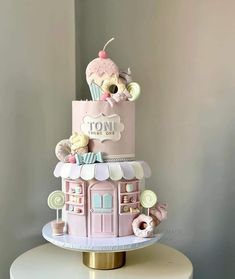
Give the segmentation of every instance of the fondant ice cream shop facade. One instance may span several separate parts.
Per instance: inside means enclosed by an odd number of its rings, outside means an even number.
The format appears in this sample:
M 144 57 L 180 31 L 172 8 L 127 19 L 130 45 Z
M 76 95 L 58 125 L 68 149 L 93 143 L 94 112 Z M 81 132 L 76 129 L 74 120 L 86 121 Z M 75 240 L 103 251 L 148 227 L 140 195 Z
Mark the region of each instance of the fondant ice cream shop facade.
M 109 180 L 99 181 L 95 179 L 87 181 L 82 179 L 73 180 L 63 179 L 63 190 L 65 194 L 65 206 L 62 215 L 67 224 L 67 233 L 78 236 L 103 237 L 124 236 L 133 234 L 132 226 L 132 222 L 137 216 L 140 211 L 140 205 L 139 196 L 140 198 L 139 184 L 139 180 L 132 180 L 128 181 L 124 179 L 116 182 Z

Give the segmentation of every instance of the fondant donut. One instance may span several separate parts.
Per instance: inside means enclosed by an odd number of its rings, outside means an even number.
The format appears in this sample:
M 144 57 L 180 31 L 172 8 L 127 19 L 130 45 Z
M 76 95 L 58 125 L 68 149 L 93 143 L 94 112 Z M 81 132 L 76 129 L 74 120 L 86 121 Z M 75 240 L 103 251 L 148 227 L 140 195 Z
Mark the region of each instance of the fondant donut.
M 153 234 L 154 226 L 154 222 L 153 217 L 142 214 L 138 216 L 138 217 L 133 220 L 132 225 L 133 231 L 136 236 L 145 238 L 147 237 L 151 237 Z
M 57 158 L 62 162 L 68 162 L 68 155 L 70 155 L 71 151 L 71 144 L 69 140 L 70 139 L 64 139 L 62 140 L 58 143 L 57 144 L 55 148 L 55 153 Z
M 126 88 L 125 84 L 119 79 L 113 78 L 108 79 L 104 80 L 104 81 L 102 85 L 102 90 L 105 92 L 107 92 L 111 94 L 120 93 L 122 93 Z

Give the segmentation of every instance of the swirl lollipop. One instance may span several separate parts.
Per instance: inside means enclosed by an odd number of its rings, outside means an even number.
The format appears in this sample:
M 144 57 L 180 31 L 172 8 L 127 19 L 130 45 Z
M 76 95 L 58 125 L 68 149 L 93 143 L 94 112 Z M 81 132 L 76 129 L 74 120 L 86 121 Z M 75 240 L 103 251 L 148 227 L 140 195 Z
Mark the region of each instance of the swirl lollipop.
M 65 196 L 63 192 L 58 190 L 53 192 L 48 196 L 48 206 L 52 209 L 57 209 L 55 210 L 61 209 L 63 208 L 65 201 Z
M 153 207 L 156 203 L 157 201 L 157 197 L 155 193 L 153 191 L 149 190 L 146 190 L 141 193 L 140 200 L 141 204 L 143 207 L 148 209 L 148 216 L 149 214 L 149 208 Z
M 59 219 L 59 214 L 58 210 L 63 208 L 63 207 L 65 203 L 65 195 L 62 191 L 58 190 L 51 193 L 50 194 L 47 201 L 48 205 L 51 209 L 55 209 L 57 212 L 57 223 Z

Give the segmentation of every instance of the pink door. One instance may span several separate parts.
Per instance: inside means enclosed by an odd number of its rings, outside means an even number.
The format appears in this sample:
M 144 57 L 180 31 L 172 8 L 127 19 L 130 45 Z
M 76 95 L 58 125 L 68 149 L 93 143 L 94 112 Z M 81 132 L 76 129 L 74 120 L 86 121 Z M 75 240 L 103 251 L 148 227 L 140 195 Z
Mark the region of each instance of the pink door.
M 89 201 L 88 205 L 89 215 L 88 226 L 89 236 L 99 237 L 100 236 L 117 236 L 117 190 L 115 186 L 108 181 L 101 181 L 103 182 L 98 182 L 94 184 L 89 187 Z

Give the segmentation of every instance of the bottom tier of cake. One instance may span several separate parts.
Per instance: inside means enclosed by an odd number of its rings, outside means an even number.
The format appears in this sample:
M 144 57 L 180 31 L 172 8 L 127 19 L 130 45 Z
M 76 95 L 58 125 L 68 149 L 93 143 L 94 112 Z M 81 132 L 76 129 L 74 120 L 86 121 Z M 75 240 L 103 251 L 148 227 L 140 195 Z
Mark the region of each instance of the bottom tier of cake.
M 80 179 L 73 180 L 69 179 L 63 179 L 62 186 L 62 190 L 65 194 L 65 206 L 62 212 L 62 219 L 66 222 L 68 234 L 79 236 L 98 237 L 110 237 L 125 236 L 133 234 L 132 225 L 133 220 L 140 214 L 140 191 L 139 180 L 127 180 L 123 179 L 118 181 L 107 180 L 103 181 L 99 181 L 94 179 L 87 181 Z

